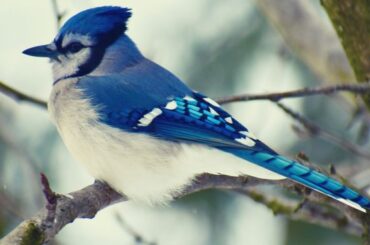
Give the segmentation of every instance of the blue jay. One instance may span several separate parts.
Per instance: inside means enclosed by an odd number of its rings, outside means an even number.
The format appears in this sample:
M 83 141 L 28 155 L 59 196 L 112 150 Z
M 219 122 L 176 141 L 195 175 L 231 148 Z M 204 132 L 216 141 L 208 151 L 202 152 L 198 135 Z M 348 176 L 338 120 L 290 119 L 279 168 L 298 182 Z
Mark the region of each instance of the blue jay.
M 53 68 L 53 87 L 48 103 L 48 110 L 67 148 L 78 161 L 86 167 L 92 176 L 105 182 L 131 199 L 148 203 L 163 203 L 170 200 L 194 181 L 195 177 L 203 173 L 218 174 L 233 176 L 247 175 L 267 179 L 280 179 L 287 178 L 320 192 L 364 212 L 370 208 L 370 200 L 335 180 L 285 157 L 280 155 L 256 138 L 250 131 L 224 110 L 213 100 L 189 88 L 166 69 L 145 58 L 126 34 L 127 22 L 131 15 L 130 9 L 120 7 L 106 6 L 89 9 L 79 13 L 71 18 L 63 25 L 55 38 L 50 44 L 34 47 L 23 51 L 27 55 L 50 58 Z M 212 161 L 208 160 L 210 155 L 214 156 Z

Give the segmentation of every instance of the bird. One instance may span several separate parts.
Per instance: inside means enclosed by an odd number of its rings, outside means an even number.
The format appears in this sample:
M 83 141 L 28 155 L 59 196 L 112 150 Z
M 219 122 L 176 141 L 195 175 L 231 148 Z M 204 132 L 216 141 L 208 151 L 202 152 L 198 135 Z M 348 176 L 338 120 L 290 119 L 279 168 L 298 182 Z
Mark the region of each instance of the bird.
M 255 135 L 221 107 L 217 102 L 199 92 L 194 91 L 168 70 L 146 58 L 127 34 L 127 23 L 133 12 L 129 8 L 117 6 L 101 6 L 81 11 L 67 20 L 51 43 L 30 48 L 23 51 L 26 55 L 48 58 L 52 64 L 53 78 L 53 86 L 48 102 L 48 109 L 50 116 L 67 148 L 75 159 L 96 179 L 105 182 L 115 190 L 132 200 L 152 205 L 169 203 L 201 174 L 209 174 L 233 176 L 251 176 L 263 179 L 278 180 L 287 178 L 330 197 L 363 212 L 370 210 L 370 202 L 368 198 L 338 181 L 285 156 L 281 155 L 258 139 Z

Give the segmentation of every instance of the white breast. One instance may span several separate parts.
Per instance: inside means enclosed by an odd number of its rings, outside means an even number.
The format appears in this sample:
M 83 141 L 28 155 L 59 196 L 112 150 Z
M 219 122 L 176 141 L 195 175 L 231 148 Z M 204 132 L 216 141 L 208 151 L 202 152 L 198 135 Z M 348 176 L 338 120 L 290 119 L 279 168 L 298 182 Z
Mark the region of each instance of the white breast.
M 176 144 L 164 141 L 142 134 L 125 132 L 119 129 L 113 128 L 99 122 L 97 114 L 86 99 L 81 99 L 81 92 L 74 87 L 76 80 L 70 79 L 58 82 L 54 87 L 49 102 L 49 111 L 65 144 L 74 157 L 97 179 L 104 180 L 118 191 L 123 193 L 133 200 L 143 201 L 149 203 L 160 203 L 170 200 L 174 194 L 181 191 L 185 186 L 189 184 L 196 175 L 204 173 L 223 174 L 235 176 L 240 175 L 250 175 L 262 178 L 279 179 L 283 177 L 224 152 L 201 145 Z

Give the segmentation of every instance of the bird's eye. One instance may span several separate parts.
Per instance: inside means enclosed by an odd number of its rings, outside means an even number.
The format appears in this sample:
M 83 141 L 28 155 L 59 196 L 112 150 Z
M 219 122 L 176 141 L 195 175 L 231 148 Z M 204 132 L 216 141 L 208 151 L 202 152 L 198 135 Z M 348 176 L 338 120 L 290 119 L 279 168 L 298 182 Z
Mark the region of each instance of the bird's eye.
M 70 44 L 69 44 L 66 49 L 67 49 L 68 52 L 72 53 L 76 53 L 80 51 L 84 46 L 80 43 L 79 42 L 75 42 Z

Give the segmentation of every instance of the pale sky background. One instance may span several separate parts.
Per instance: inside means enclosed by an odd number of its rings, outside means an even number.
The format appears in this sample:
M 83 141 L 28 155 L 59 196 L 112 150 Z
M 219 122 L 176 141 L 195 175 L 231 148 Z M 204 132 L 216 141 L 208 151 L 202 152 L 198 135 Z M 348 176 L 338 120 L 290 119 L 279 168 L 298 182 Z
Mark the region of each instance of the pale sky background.
M 127 6 L 133 8 L 133 16 L 130 21 L 128 34 L 132 37 L 144 54 L 175 73 L 181 78 L 186 76 L 186 70 L 183 66 L 191 57 L 190 49 L 195 42 L 210 42 L 221 33 L 228 36 L 228 27 L 238 23 L 251 11 L 256 11 L 252 1 L 238 0 L 218 1 L 204 1 L 196 0 L 180 1 L 166 0 L 88 1 L 84 0 L 74 1 L 63 1 L 62 7 L 70 16 L 83 9 L 104 4 Z M 64 228 L 56 238 L 62 244 L 92 245 L 97 244 L 134 244 L 133 239 L 116 221 L 115 216 L 118 212 L 138 232 L 147 240 L 154 241 L 159 245 L 205 245 L 210 235 L 207 202 L 198 201 L 196 206 L 187 203 L 179 202 L 168 207 L 146 207 L 129 202 L 115 205 L 102 211 L 92 220 L 78 220 Z M 51 88 L 51 72 L 48 61 L 25 56 L 20 52 L 29 47 L 50 42 L 56 33 L 56 26 L 50 0 L 1 0 L 0 17 L 1 42 L 0 53 L 0 79 L 19 90 L 46 100 Z M 261 245 L 284 244 L 285 238 L 285 223 L 283 219 L 274 217 L 270 211 L 245 197 L 240 196 L 233 199 L 233 203 L 225 207 L 224 244 L 257 244 Z M 260 57 L 253 65 L 253 72 L 240 74 L 239 92 L 256 92 L 279 91 L 301 87 L 301 79 L 290 63 L 284 63 L 272 49 L 277 49 L 281 43 L 280 37 L 275 33 L 265 43 L 273 48 L 260 52 Z M 289 126 L 291 121 L 267 101 L 258 103 L 236 104 L 232 106 L 233 114 L 244 123 L 262 139 L 282 152 L 293 143 L 294 136 Z M 93 179 L 72 159 L 62 143 L 58 141 L 56 147 L 44 151 L 51 151 L 52 161 L 43 164 L 57 173 L 51 181 L 55 191 L 65 193 L 79 189 L 91 183 Z M 1 103 L 5 103 L 11 110 L 16 123 L 17 140 L 23 144 L 40 144 L 40 135 L 47 130 L 54 131 L 45 111 L 28 104 L 18 104 L 1 96 Z M 299 101 L 288 102 L 294 108 L 300 109 Z M 245 29 L 251 28 L 254 23 L 246 23 Z M 272 120 L 266 120 L 266 110 Z M 247 84 L 242 81 L 259 81 Z M 209 9 L 210 2 L 213 6 Z

